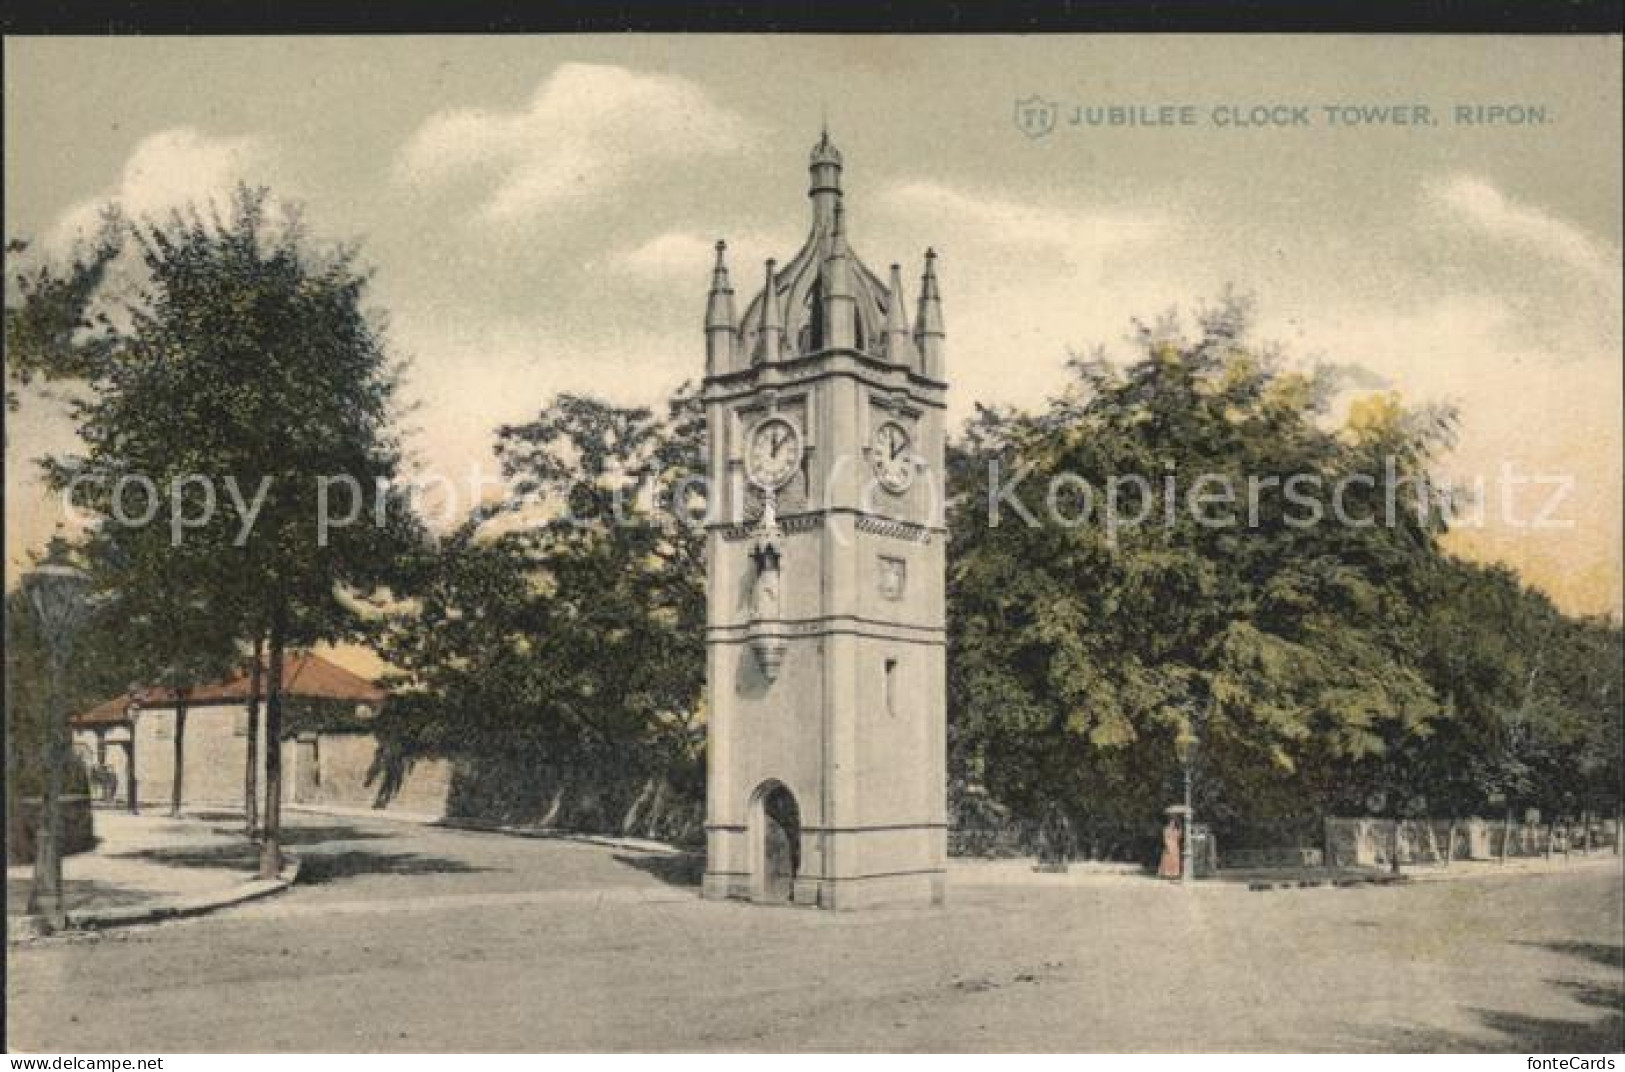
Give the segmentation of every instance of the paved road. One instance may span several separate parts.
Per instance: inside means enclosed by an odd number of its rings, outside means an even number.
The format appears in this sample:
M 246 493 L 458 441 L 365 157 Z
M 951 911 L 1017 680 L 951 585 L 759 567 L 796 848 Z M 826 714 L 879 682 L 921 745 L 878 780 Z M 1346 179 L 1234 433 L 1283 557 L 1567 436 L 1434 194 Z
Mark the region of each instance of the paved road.
M 1566 872 L 1375 888 L 1250 892 L 1237 887 L 1182 890 L 1150 881 L 1111 879 L 1062 887 L 957 884 L 947 910 L 841 915 L 698 901 L 684 869 L 667 859 L 567 841 L 545 841 L 306 815 L 295 819 L 309 883 L 277 898 L 211 917 L 11 950 L 7 1029 L 13 1049 L 70 1051 L 742 1049 L 1339 1050 L 1620 1050 L 1622 877 L 1616 860 L 1577 864 Z

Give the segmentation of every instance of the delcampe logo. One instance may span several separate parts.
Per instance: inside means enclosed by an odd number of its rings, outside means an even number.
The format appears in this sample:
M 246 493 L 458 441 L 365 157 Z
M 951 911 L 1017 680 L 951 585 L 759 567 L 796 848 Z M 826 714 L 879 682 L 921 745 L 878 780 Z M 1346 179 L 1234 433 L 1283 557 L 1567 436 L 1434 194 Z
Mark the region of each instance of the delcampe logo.
M 1049 134 L 1055 127 L 1058 111 L 1058 103 L 1043 99 L 1040 95 L 1034 94 L 1028 98 L 1016 101 L 1014 118 L 1017 127 L 1030 138 L 1037 139 Z

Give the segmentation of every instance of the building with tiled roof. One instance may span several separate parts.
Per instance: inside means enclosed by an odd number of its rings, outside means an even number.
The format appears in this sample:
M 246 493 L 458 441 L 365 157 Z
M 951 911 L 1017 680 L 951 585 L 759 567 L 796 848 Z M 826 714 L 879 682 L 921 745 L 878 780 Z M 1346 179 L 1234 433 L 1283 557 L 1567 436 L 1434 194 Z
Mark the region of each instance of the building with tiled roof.
M 135 688 L 71 717 L 75 747 L 96 775 L 105 799 L 131 807 L 148 804 L 173 806 L 178 787 L 181 806 L 242 805 L 245 795 L 249 747 L 252 668 L 246 665 L 231 675 L 181 693 L 165 688 Z M 282 755 L 284 800 L 295 803 L 324 803 L 366 807 L 377 802 L 378 744 L 369 725 L 388 695 L 381 686 L 312 652 L 288 652 L 283 672 L 284 717 Z M 444 783 L 435 771 L 426 769 L 408 787 L 409 804 L 425 805 L 430 811 L 444 804 Z M 262 717 L 258 720 L 253 752 L 261 768 L 267 751 Z M 260 710 L 267 675 L 260 674 Z
M 246 705 L 250 697 L 252 682 L 251 667 L 245 666 L 229 677 L 194 688 L 182 696 L 172 689 L 139 688 L 112 698 L 87 711 L 73 716 L 72 723 L 75 728 L 115 724 L 128 721 L 131 708 L 174 708 L 179 701 L 196 708 L 234 702 Z M 341 667 L 314 653 L 293 652 L 285 656 L 282 689 L 285 696 L 301 699 L 353 704 L 378 705 L 388 694 L 375 683 Z

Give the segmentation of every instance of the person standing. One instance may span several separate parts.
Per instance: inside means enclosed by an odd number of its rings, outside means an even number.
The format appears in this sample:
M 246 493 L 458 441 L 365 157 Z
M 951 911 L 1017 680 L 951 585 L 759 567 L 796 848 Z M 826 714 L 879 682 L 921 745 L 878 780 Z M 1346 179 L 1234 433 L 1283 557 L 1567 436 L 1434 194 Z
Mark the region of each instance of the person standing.
M 1182 863 L 1181 846 L 1182 832 L 1179 818 L 1175 815 L 1170 815 L 1163 829 L 1162 838 L 1163 848 L 1157 874 L 1159 878 L 1178 880 L 1182 877 Z

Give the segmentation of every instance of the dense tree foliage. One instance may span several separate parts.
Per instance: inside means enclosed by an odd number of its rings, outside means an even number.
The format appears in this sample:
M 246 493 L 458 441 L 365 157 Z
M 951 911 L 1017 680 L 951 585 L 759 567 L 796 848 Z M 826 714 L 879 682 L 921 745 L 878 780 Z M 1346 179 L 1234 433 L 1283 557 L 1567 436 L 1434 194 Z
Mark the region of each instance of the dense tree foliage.
M 1618 623 L 1602 618 L 1564 616 L 1542 592 L 1526 587 L 1509 569 L 1451 560 L 1430 596 L 1419 660 L 1454 715 L 1449 730 L 1416 751 L 1421 783 L 1435 809 L 1449 814 L 1494 813 L 1497 803 L 1513 814 L 1529 806 L 1557 816 L 1615 812 L 1621 796 L 1621 713 L 1625 698 L 1625 643 Z
M 505 756 L 534 770 L 541 763 L 628 776 L 669 775 L 693 787 L 704 668 L 703 529 L 668 507 L 696 490 L 684 480 L 701 471 L 703 421 L 691 394 L 678 394 L 664 415 L 563 394 L 530 423 L 500 428 L 496 449 L 510 494 L 482 508 L 417 565 L 409 611 L 393 619 L 380 650 L 399 671 L 400 697 L 390 705 L 382 731 L 409 755 Z
M 109 212 L 96 238 L 74 250 L 64 266 L 45 259 L 33 260 L 29 242 L 19 239 L 7 241 L 7 256 L 17 267 L 8 281 L 4 315 L 4 340 L 6 371 L 5 405 L 8 412 L 20 408 L 20 389 L 37 381 L 84 381 L 93 377 L 116 336 L 100 299 L 111 268 L 122 247 L 123 229 L 118 215 Z
M 98 350 L 86 377 L 92 389 L 72 407 L 85 452 L 52 462 L 50 478 L 99 519 L 91 543 L 97 578 L 138 640 L 149 682 L 185 688 L 217 673 L 231 643 L 264 639 L 269 656 L 266 686 L 268 732 L 278 739 L 282 655 L 287 647 L 354 635 L 360 625 L 343 593 L 371 591 L 387 581 L 398 559 L 413 546 L 415 522 L 394 484 L 400 453 L 391 425 L 396 378 L 379 329 L 363 303 L 367 279 L 351 249 L 320 249 L 293 220 L 273 221 L 266 192 L 242 189 L 226 217 L 189 212 L 131 229 L 144 271 L 115 336 Z M 267 867 L 276 866 L 276 749 L 270 750 L 267 793 Z
M 1459 563 L 1440 548 L 1449 499 L 1427 485 L 1428 465 L 1450 441 L 1453 413 L 1406 409 L 1386 394 L 1358 400 L 1340 425 L 1327 412 L 1338 386 L 1334 369 L 1301 374 L 1247 340 L 1247 305 L 1232 300 L 1202 316 L 1191 336 L 1172 322 L 1137 330 L 1141 357 L 1121 368 L 1097 359 L 1073 362 L 1073 387 L 1039 413 L 980 412 L 953 451 L 951 480 L 959 493 L 951 520 L 949 654 L 953 769 L 1031 819 L 1057 804 L 1089 824 L 1144 824 L 1181 794 L 1178 738 L 1195 739 L 1197 808 L 1235 839 L 1271 841 L 1310 837 L 1324 814 L 1482 813 L 1501 800 L 1568 809 L 1618 783 L 1620 629 L 1605 622 L 1573 622 L 1505 572 Z M 1113 526 L 1102 503 L 1114 481 L 1125 488 Z M 1094 515 L 1080 523 L 1079 479 L 1094 491 Z M 1123 477 L 1143 477 L 1153 502 Z

